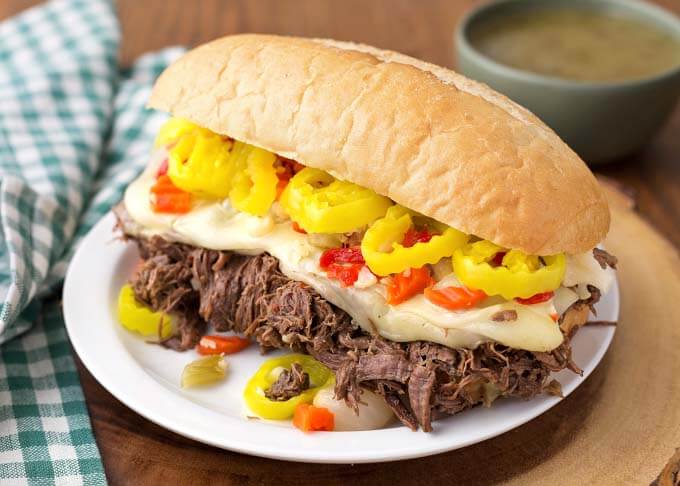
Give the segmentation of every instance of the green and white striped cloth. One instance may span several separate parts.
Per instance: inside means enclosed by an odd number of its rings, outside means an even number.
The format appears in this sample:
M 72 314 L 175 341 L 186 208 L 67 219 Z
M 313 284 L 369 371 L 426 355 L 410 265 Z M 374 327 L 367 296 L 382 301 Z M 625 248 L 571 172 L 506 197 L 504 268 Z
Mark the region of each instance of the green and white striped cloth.
M 54 0 L 0 23 L 0 484 L 106 484 L 106 480 L 63 323 L 59 300 L 61 280 L 79 238 L 120 199 L 124 186 L 143 168 L 162 115 L 143 109 L 152 84 L 162 69 L 182 52 L 172 48 L 142 57 L 131 69 L 120 72 L 117 61 L 120 33 L 112 0 Z

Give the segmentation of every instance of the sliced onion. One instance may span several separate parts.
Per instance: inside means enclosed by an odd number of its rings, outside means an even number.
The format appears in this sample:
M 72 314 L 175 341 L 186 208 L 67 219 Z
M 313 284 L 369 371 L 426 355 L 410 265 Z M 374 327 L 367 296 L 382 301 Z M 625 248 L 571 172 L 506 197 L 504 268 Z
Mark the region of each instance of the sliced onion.
M 344 400 L 338 400 L 334 398 L 334 392 L 332 387 L 327 387 L 319 391 L 316 395 L 313 402 L 314 406 L 328 408 L 335 416 L 335 431 L 349 431 L 372 430 L 383 428 L 393 420 L 394 416 L 392 411 L 381 396 L 367 390 L 364 390 L 360 397 L 363 404 L 359 404 L 359 413 L 357 416 L 352 409 L 345 404 Z

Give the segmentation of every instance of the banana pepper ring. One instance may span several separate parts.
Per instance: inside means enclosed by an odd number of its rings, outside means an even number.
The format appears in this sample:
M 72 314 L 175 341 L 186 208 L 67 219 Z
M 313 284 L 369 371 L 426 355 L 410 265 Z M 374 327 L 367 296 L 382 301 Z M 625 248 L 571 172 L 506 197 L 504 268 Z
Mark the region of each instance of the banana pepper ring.
M 269 359 L 263 363 L 247 384 L 244 393 L 245 402 L 250 409 L 259 416 L 266 419 L 281 420 L 291 418 L 294 414 L 295 408 L 302 403 L 311 403 L 318 391 L 328 384 L 329 380 L 334 379 L 331 370 L 310 356 L 299 354 L 290 354 L 283 356 Z M 272 386 L 277 379 L 275 371 L 278 368 L 290 369 L 293 363 L 298 363 L 309 376 L 311 387 L 300 394 L 285 401 L 273 401 L 266 397 L 264 392 Z
M 401 206 L 396 205 L 389 208 L 384 218 L 377 221 L 369 227 L 361 243 L 361 250 L 367 265 L 372 272 L 381 276 L 398 273 L 410 268 L 419 268 L 427 264 L 434 264 L 443 258 L 451 256 L 456 249 L 466 244 L 469 236 L 448 226 L 409 210 Z M 420 220 L 440 234 L 434 235 L 428 242 L 416 242 L 412 247 L 405 247 L 402 243 L 406 232 L 413 226 L 414 220 Z
M 321 170 L 306 167 L 293 177 L 281 195 L 280 202 L 285 212 L 303 229 L 309 233 L 344 233 L 356 230 L 383 216 L 392 203 L 389 198 L 377 194 L 371 190 L 346 181 L 341 181 Z
M 231 160 L 231 154 L 232 142 L 218 135 L 212 134 L 202 129 L 186 133 L 179 138 L 175 144 L 169 149 L 167 174 L 175 186 L 183 190 L 200 196 L 214 198 L 224 198 L 229 194 L 233 172 L 233 164 Z
M 561 285 L 566 269 L 566 259 L 564 254 L 540 257 L 533 255 L 529 255 L 517 250 L 510 250 L 503 256 L 501 265 L 495 266 L 490 265 L 497 253 L 507 251 L 502 248 L 490 242 L 483 240 L 465 246 L 456 250 L 452 256 L 453 269 L 459 281 L 470 288 L 484 291 L 488 295 L 499 295 L 508 300 L 515 298 L 528 298 L 535 295 L 557 289 Z
M 145 336 L 156 336 L 160 335 L 161 338 L 167 338 L 173 333 L 173 327 L 171 318 L 168 314 L 161 312 L 156 312 L 141 303 L 136 299 L 134 291 L 130 285 L 126 284 L 120 290 L 118 301 L 118 315 L 120 323 L 127 329 L 131 331 L 137 332 Z
M 155 141 L 155 146 L 157 147 L 170 145 L 175 143 L 183 136 L 192 132 L 197 132 L 207 136 L 212 133 L 208 130 L 200 127 L 185 119 L 179 118 L 169 118 L 160 129 L 157 137 Z
M 275 167 L 276 155 L 265 150 L 239 142 L 235 142 L 232 152 L 233 169 L 235 173 L 229 195 L 232 206 L 237 209 L 258 216 L 264 216 L 269 210 L 277 195 L 277 186 L 279 181 Z

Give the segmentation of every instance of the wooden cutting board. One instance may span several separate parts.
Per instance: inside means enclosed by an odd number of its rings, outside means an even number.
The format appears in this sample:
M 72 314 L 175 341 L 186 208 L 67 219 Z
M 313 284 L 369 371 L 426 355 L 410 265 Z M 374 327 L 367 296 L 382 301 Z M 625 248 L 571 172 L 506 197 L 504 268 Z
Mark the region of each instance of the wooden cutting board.
M 666 466 L 667 485 L 677 472 L 679 457 L 671 459 L 680 443 L 680 316 L 674 306 L 680 304 L 680 262 L 677 251 L 650 226 L 637 215 L 630 199 L 605 182 L 613 217 L 607 248 L 619 258 L 619 278 L 622 302 L 621 317 L 613 344 L 598 368 L 575 392 L 548 412 L 519 428 L 495 438 L 460 450 L 431 457 L 394 463 L 351 465 L 323 465 L 290 463 L 246 456 L 205 446 L 168 432 L 129 412 L 110 395 L 88 404 L 95 413 L 95 431 L 104 457 L 107 474 L 114 484 L 134 475 L 141 484 L 212 484 L 221 483 L 254 484 L 351 484 L 390 485 L 416 482 L 420 484 L 489 484 L 506 481 L 516 484 L 650 484 Z M 84 386 L 89 386 L 90 375 L 83 374 Z
M 603 180 L 610 202 L 612 225 L 606 244 L 608 250 L 619 258 L 618 276 L 621 289 L 621 316 L 613 343 L 602 363 L 582 387 L 547 414 L 516 430 L 459 453 L 468 467 L 485 454 L 490 453 L 497 457 L 488 468 L 495 479 L 507 478 L 518 484 L 650 484 L 668 463 L 667 480 L 672 472 L 671 459 L 680 443 L 680 312 L 673 308 L 680 303 L 680 261 L 677 250 L 636 214 L 631 200 Z M 469 479 L 483 480 L 483 474 L 474 474 Z M 674 459 L 676 477 L 679 458 Z

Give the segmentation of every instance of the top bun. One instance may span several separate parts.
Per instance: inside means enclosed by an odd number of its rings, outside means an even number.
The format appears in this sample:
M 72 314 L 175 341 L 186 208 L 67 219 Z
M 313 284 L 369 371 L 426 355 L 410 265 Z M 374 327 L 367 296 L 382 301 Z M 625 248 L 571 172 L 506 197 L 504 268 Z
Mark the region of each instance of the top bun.
M 579 253 L 591 249 L 606 236 L 610 215 L 604 194 L 587 166 L 555 133 L 530 112 L 486 86 L 446 69 L 401 54 L 339 41 L 250 34 L 224 37 L 193 49 L 166 69 L 155 84 L 149 104 L 217 132 L 268 150 L 368 188 L 414 210 L 464 232 L 486 239 L 499 245 L 532 254 Z

